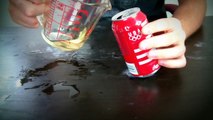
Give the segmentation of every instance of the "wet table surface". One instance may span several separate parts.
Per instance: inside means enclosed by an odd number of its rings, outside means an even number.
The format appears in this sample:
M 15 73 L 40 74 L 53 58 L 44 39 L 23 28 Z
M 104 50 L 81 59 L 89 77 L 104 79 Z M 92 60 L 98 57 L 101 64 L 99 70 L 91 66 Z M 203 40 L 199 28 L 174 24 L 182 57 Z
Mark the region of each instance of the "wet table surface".
M 103 20 L 99 22 L 94 31 L 82 49 L 74 52 L 64 52 L 51 47 L 45 43 L 40 34 L 41 29 L 30 29 L 19 27 L 10 27 L 0 28 L 0 120 L 64 120 L 66 119 L 79 120 L 159 120 L 174 119 L 181 120 L 201 119 L 203 120 L 212 118 L 213 108 L 213 51 L 212 47 L 213 43 L 213 34 L 212 30 L 213 26 L 213 17 L 206 17 L 203 25 L 201 29 L 186 41 L 187 51 L 186 55 L 188 63 L 186 67 L 181 69 L 173 69 L 161 68 L 154 76 L 144 79 L 131 79 L 126 76 L 126 66 L 122 57 L 116 41 L 112 33 L 110 26 L 111 23 Z

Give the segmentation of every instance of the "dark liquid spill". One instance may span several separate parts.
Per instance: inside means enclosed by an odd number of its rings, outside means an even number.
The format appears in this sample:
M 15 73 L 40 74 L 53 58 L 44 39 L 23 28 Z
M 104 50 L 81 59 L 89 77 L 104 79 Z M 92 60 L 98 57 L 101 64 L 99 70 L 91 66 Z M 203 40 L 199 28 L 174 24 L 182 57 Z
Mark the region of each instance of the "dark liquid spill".
M 66 82 L 61 82 L 63 83 L 58 83 L 49 85 L 49 86 L 42 90 L 42 92 L 46 93 L 47 95 L 51 95 L 53 93 L 57 91 L 69 91 L 70 92 L 69 95 L 71 98 L 77 97 L 80 93 L 80 91 L 77 87 L 77 85 L 67 85 L 63 84 Z
M 88 75 L 88 68 L 85 68 L 85 65 L 80 63 L 78 62 L 80 61 L 74 60 L 67 61 L 65 60 L 56 60 L 56 61 L 49 63 L 46 65 L 40 68 L 37 68 L 33 70 L 24 71 L 22 71 L 26 73 L 25 74 L 23 78 L 22 78 L 20 82 L 22 86 L 27 83 L 30 82 L 32 82 L 32 77 L 35 77 L 44 76 L 47 71 L 52 69 L 58 66 L 59 66 L 60 63 L 70 64 L 78 68 L 78 70 L 75 70 L 70 73 L 71 77 L 73 75 L 77 75 L 83 77 L 84 75 Z M 80 91 L 75 84 L 69 85 L 65 84 L 68 82 L 66 81 L 57 82 L 53 83 L 50 83 L 50 80 L 49 82 L 45 82 L 34 86 L 25 88 L 25 90 L 28 90 L 41 88 L 43 93 L 50 95 L 54 92 L 59 91 L 69 91 L 70 93 L 70 97 L 75 97 L 79 95 L 80 93 Z
M 79 69 L 81 69 L 85 70 L 87 68 L 82 68 L 86 65 L 82 64 L 81 64 L 76 60 L 67 61 L 65 60 L 56 60 L 56 61 L 49 63 L 46 65 L 40 68 L 37 68 L 33 70 L 28 70 L 25 74 L 23 78 L 21 79 L 21 83 L 22 87 L 25 83 L 32 81 L 31 77 L 38 77 L 43 75 L 42 72 L 45 72 L 58 66 L 60 62 L 61 63 L 71 64 L 77 67 L 79 67 Z
M 34 69 L 28 70 L 24 70 L 22 71 L 23 77 L 20 81 L 20 82 L 22 86 L 27 83 L 30 82 L 34 82 L 35 80 L 35 83 L 31 83 L 34 85 L 32 86 L 23 88 L 26 90 L 38 89 L 40 90 L 47 95 L 50 95 L 54 93 L 54 92 L 63 91 L 69 91 L 69 95 L 71 98 L 76 97 L 80 94 L 80 90 L 78 88 L 75 81 L 73 84 L 73 80 L 72 77 L 74 77 L 74 80 L 83 80 L 87 79 L 87 77 L 91 75 L 91 71 L 90 73 L 89 70 L 94 71 L 92 72 L 107 70 L 105 71 L 109 71 L 111 67 L 112 66 L 107 65 L 108 61 L 96 60 L 89 61 L 85 61 L 73 59 L 71 60 L 57 60 L 53 62 L 47 64 L 42 67 Z M 50 70 L 55 68 L 62 65 L 63 66 L 65 66 L 60 63 L 70 65 L 70 68 L 75 68 L 67 71 L 66 72 L 68 76 L 72 76 L 71 79 L 67 78 L 69 79 L 63 81 L 53 80 L 40 80 L 39 76 L 41 78 L 49 75 Z M 39 78 L 38 80 L 35 78 Z
M 43 83 L 32 87 L 26 88 L 24 89 L 27 90 L 31 89 L 35 89 L 45 86 L 49 86 L 49 83 Z

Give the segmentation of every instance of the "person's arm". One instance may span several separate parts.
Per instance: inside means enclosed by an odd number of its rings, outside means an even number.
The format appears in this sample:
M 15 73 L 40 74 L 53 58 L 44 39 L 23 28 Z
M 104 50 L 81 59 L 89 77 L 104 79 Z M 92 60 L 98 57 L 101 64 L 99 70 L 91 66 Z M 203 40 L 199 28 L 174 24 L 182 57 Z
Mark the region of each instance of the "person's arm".
M 174 13 L 173 16 L 174 17 L 180 20 L 181 23 L 184 31 L 185 31 L 186 35 L 186 37 L 188 37 L 196 31 L 202 24 L 206 11 L 206 0 L 179 0 L 179 6 Z

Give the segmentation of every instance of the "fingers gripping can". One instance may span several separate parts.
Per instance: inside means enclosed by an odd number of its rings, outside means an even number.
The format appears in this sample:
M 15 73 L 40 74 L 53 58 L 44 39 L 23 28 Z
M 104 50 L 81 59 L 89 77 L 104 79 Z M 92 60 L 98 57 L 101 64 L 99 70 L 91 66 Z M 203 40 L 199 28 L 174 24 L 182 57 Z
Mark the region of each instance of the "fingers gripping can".
M 153 35 L 146 35 L 142 33 L 142 29 L 148 22 L 146 15 L 142 12 L 141 13 L 140 8 L 136 7 L 135 8 L 131 8 L 120 12 L 113 16 L 112 19 L 112 29 L 118 43 L 123 56 L 127 66 L 129 73 L 134 77 L 147 77 L 152 75 L 157 72 L 160 68 L 158 64 L 158 60 L 148 58 L 148 54 L 149 50 L 143 50 L 139 49 L 139 43 L 143 40 L 151 37 Z

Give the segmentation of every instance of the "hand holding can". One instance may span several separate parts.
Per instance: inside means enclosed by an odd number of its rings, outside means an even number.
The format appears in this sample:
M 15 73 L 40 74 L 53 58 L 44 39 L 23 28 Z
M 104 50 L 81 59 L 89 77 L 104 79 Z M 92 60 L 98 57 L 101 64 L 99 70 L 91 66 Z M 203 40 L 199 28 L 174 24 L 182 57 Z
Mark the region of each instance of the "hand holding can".
M 139 49 L 139 43 L 143 40 L 151 37 L 152 35 L 151 34 L 147 35 L 143 34 L 142 31 L 143 26 L 145 26 L 148 22 L 146 15 L 142 12 L 141 13 L 140 8 L 135 7 L 137 8 L 133 8 L 122 11 L 112 17 L 112 29 L 124 58 L 129 72 L 135 77 L 147 77 L 152 75 L 157 72 L 160 68 L 158 64 L 158 60 L 148 58 L 148 54 L 149 50 L 143 50 Z

